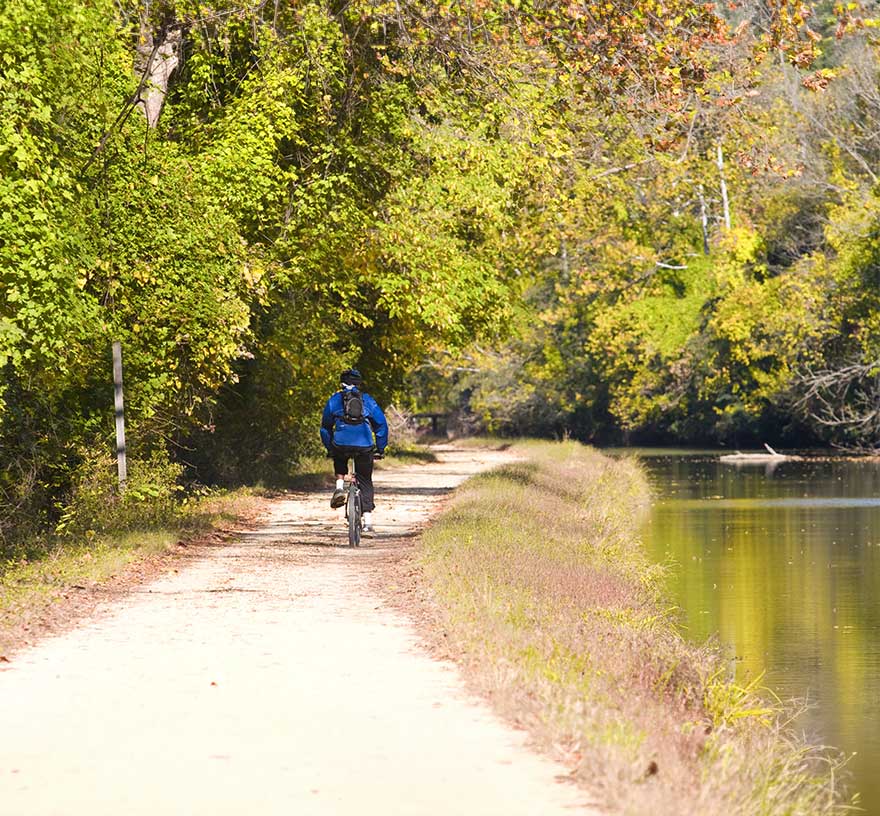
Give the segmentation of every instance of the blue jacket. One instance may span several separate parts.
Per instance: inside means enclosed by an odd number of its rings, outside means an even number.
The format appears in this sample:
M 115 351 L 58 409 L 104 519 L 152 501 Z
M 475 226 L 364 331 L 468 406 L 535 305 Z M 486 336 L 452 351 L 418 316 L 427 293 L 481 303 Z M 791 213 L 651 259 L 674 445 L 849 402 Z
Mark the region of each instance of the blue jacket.
M 378 452 L 383 453 L 388 441 L 388 427 L 386 419 L 380 407 L 368 393 L 360 392 L 362 396 L 366 421 L 358 424 L 348 424 L 343 418 L 344 413 L 343 406 L 342 391 L 338 391 L 331 396 L 324 407 L 320 432 L 323 445 L 330 451 L 331 446 L 371 448 L 375 445 Z

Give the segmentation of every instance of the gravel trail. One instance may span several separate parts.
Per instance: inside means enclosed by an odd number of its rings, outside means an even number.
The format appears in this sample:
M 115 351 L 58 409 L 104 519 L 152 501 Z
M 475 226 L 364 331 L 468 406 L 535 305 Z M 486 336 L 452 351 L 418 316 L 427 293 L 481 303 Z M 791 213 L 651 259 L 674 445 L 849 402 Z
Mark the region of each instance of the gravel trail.
M 588 812 L 582 791 L 556 781 L 567 769 L 526 749 L 524 735 L 508 727 L 467 692 L 453 664 L 433 658 L 421 647 L 410 619 L 386 604 L 374 590 L 376 571 L 411 541 L 444 496 L 468 476 L 503 460 L 505 453 L 444 448 L 435 464 L 377 471 L 377 536 L 359 551 L 339 546 L 346 538 L 339 511 L 331 511 L 326 494 L 291 494 L 272 503 L 270 514 L 252 530 L 240 530 L 230 544 L 203 552 L 184 567 L 103 606 L 91 620 L 19 653 L 0 669 L 0 815 L 5 816 L 129 816 L 251 814 L 393 816 L 397 814 L 532 816 Z

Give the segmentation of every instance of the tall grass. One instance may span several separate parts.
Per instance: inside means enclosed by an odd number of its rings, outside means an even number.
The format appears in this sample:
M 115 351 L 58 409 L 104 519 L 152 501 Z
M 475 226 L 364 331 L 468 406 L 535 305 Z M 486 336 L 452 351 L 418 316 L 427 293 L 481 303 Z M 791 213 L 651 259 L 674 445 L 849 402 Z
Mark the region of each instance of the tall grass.
M 533 737 L 571 762 L 573 773 L 616 812 L 638 814 L 837 814 L 847 809 L 836 783 L 840 762 L 836 756 L 806 743 L 789 724 L 793 713 L 776 702 L 768 703 L 756 688 L 739 688 L 726 678 L 719 655 L 709 648 L 689 644 L 679 635 L 676 612 L 663 602 L 662 569 L 647 562 L 636 530 L 649 501 L 649 487 L 636 462 L 610 459 L 574 443 L 519 446 L 524 460 L 472 480 L 457 493 L 446 513 L 424 535 L 418 559 L 439 606 L 442 625 L 463 651 L 475 677 L 505 713 L 530 729 Z

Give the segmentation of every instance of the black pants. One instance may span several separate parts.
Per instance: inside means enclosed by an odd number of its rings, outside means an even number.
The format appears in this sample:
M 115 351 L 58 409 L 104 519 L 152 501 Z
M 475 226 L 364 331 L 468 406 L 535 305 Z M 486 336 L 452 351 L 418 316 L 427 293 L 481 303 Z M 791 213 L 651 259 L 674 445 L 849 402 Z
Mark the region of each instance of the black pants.
M 368 449 L 334 446 L 331 450 L 334 466 L 334 471 L 337 476 L 348 474 L 348 459 L 354 459 L 354 471 L 362 497 L 363 512 L 372 512 L 375 506 L 374 501 L 374 489 L 372 481 L 373 463 L 373 448 Z

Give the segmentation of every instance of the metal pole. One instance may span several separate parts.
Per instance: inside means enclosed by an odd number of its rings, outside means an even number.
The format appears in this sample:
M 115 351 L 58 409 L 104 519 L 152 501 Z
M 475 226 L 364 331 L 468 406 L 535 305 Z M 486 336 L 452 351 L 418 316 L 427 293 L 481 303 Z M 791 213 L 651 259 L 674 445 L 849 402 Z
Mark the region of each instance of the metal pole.
M 113 365 L 114 387 L 116 442 L 118 477 L 120 491 L 124 491 L 127 478 L 126 448 L 125 437 L 123 390 L 121 345 L 120 341 L 115 341 L 112 346 L 113 352 Z

